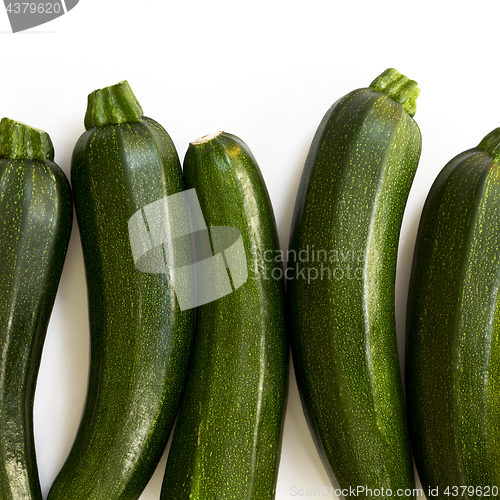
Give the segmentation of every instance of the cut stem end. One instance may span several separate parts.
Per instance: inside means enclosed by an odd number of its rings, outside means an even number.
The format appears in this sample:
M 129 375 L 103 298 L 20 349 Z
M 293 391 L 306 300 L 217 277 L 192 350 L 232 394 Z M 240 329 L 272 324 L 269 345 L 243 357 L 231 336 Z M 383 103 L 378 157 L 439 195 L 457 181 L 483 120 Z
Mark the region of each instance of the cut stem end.
M 400 103 L 408 114 L 412 117 L 415 115 L 416 109 L 416 102 L 417 98 L 420 93 L 417 82 L 408 78 L 395 69 L 393 68 L 389 68 L 376 78 L 370 85 L 373 90 L 385 93 Z
M 484 137 L 482 141 L 479 143 L 478 148 L 482 150 L 491 155 L 492 159 L 496 162 L 500 162 L 500 127 L 495 129 Z
M 223 131 L 219 131 L 217 132 L 205 135 L 191 142 L 192 145 L 199 145 L 204 144 L 217 137 L 223 133 Z
M 86 130 L 96 127 L 127 122 L 141 122 L 143 111 L 127 81 L 123 81 L 115 85 L 96 90 L 88 95 L 88 103 L 84 123 Z
M 54 147 L 49 135 L 43 131 L 20 122 L 7 118 L 3 118 L 0 123 L 0 157 L 14 159 L 35 159 L 41 161 L 54 160 Z

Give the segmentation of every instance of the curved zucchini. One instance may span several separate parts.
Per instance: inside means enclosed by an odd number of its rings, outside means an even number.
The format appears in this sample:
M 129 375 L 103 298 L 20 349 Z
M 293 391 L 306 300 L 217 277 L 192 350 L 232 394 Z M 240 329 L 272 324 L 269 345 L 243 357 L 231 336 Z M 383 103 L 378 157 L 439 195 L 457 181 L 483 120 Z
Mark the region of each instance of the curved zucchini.
M 0 499 L 5 500 L 43 500 L 38 475 L 33 432 L 33 407 L 36 382 L 46 333 L 64 263 L 72 225 L 72 203 L 70 186 L 65 174 L 54 162 L 54 150 L 49 134 L 4 117 L 0 123 L 0 375 Z
M 227 251 L 225 257 L 235 291 L 198 307 L 195 338 L 192 361 L 164 477 L 161 498 L 175 500 L 224 498 L 242 500 L 274 499 L 280 453 L 287 385 L 288 349 L 285 333 L 284 284 L 282 268 L 273 260 L 279 247 L 275 221 L 270 199 L 257 163 L 245 143 L 229 133 L 220 133 L 191 143 L 185 156 L 184 167 L 186 187 L 196 190 L 207 226 L 231 226 L 240 232 L 246 258 L 242 269 L 234 269 Z M 212 245 L 216 245 L 215 231 L 211 230 Z M 246 281 L 242 284 L 237 275 L 246 277 Z M 214 279 L 212 286 L 219 287 Z
M 137 499 L 152 475 L 163 453 L 177 410 L 186 374 L 194 326 L 193 310 L 180 310 L 169 273 L 140 271 L 136 266 L 129 231 L 129 221 L 136 212 L 145 214 L 144 207 L 184 189 L 181 167 L 175 148 L 167 132 L 156 122 L 142 115 L 142 110 L 126 81 L 90 94 L 85 123 L 86 131 L 79 139 L 73 152 L 71 174 L 76 213 L 81 236 L 88 291 L 91 350 L 91 360 L 87 399 L 81 423 L 70 454 L 50 490 L 48 499 L 102 500 Z M 143 224 L 146 229 L 148 221 L 146 214 Z
M 427 197 L 422 213 L 416 241 L 409 291 L 407 314 L 406 380 L 408 415 L 415 460 L 424 491 L 434 498 L 478 499 L 482 497 L 497 497 L 500 486 L 500 162 L 500 127 L 486 137 L 479 145 L 458 155 L 447 164 L 437 177 Z
M 337 101 L 325 115 L 312 142 L 300 183 L 293 217 L 287 273 L 293 359 L 298 386 L 307 421 L 321 457 L 334 486 L 341 489 L 357 488 L 357 498 L 371 498 L 376 489 L 381 499 L 402 493 L 401 498 L 413 497 L 414 479 L 398 356 L 395 323 L 395 276 L 399 234 L 404 210 L 421 152 L 421 134 L 413 117 L 418 89 L 415 84 L 395 70 L 387 70 L 367 88 L 355 90 Z

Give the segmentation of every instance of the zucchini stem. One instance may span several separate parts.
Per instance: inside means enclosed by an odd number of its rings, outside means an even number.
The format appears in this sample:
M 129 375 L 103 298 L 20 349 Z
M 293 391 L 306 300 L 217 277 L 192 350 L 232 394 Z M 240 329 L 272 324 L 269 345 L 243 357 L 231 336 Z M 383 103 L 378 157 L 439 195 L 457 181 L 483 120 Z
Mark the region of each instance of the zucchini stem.
M 482 141 L 479 143 L 478 148 L 482 150 L 491 155 L 492 159 L 496 162 L 500 162 L 500 127 L 498 127 L 484 137 Z
M 218 131 L 218 132 L 208 134 L 201 137 L 195 140 L 190 144 L 194 145 L 200 145 L 206 143 L 222 134 L 223 133 L 222 131 Z
M 88 103 L 84 121 L 85 129 L 88 130 L 95 127 L 99 127 L 112 124 L 118 124 L 126 122 L 141 122 L 143 111 L 130 86 L 127 81 L 122 81 L 115 85 L 96 90 L 88 95 Z
M 43 131 L 25 124 L 5 117 L 0 121 L 0 157 L 14 159 L 33 159 L 41 161 L 54 161 L 54 147 L 49 135 Z
M 376 78 L 370 85 L 373 90 L 385 93 L 401 104 L 407 113 L 412 117 L 415 115 L 416 109 L 416 102 L 417 98 L 420 93 L 417 82 L 408 78 L 395 69 L 389 68 Z

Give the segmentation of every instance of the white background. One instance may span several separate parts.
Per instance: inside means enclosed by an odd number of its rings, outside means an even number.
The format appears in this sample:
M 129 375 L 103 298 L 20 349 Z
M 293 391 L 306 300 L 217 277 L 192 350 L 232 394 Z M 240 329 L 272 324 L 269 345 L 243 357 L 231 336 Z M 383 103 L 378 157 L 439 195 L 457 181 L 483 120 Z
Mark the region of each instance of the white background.
M 423 133 L 423 152 L 402 228 L 397 281 L 397 314 L 400 355 L 404 348 L 404 315 L 410 263 L 419 216 L 428 189 L 440 169 L 455 155 L 478 144 L 485 135 L 500 124 L 498 49 L 498 23 L 500 7 L 497 1 L 449 1 L 419 2 L 358 0 L 354 2 L 275 0 L 232 1 L 168 0 L 83 0 L 64 17 L 26 32 L 12 35 L 5 10 L 0 5 L 0 114 L 48 131 L 56 148 L 56 162 L 69 174 L 72 147 L 83 130 L 87 94 L 127 78 L 146 114 L 160 122 L 171 134 L 182 160 L 190 140 L 221 129 L 239 136 L 248 144 L 259 162 L 273 202 L 283 248 L 287 247 L 292 209 L 306 153 L 320 119 L 334 101 L 355 88 L 364 87 L 389 66 L 418 81 L 421 90 L 415 118 Z M 85 281 L 78 229 L 75 224 L 44 350 L 35 403 L 35 432 L 41 482 L 45 496 L 64 460 L 75 435 L 85 397 L 88 360 L 88 329 Z M 331 485 L 314 448 L 303 415 L 292 373 L 276 499 L 303 498 L 309 491 Z M 158 500 L 166 454 L 141 499 Z

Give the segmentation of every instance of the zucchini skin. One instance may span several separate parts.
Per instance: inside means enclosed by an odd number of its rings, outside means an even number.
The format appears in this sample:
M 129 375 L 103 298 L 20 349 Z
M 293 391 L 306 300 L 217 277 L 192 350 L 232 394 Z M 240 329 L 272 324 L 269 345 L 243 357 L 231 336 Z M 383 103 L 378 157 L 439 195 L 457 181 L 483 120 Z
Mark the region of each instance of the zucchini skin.
M 457 498 L 476 499 L 484 496 L 487 488 L 500 486 L 500 317 L 499 313 L 500 259 L 500 163 L 488 152 L 476 147 L 459 154 L 446 165 L 436 178 L 424 204 L 416 240 L 409 290 L 407 311 L 406 378 L 408 416 L 415 460 L 422 485 L 426 494 L 438 499 L 449 498 L 453 487 L 459 487 Z M 471 487 L 475 490 L 464 493 L 462 486 Z
M 116 124 L 96 123 L 85 117 L 90 127 L 79 139 L 73 152 L 71 174 L 77 219 L 80 232 L 87 280 L 91 349 L 87 400 L 77 436 L 67 459 L 50 490 L 48 499 L 83 499 L 90 500 L 137 499 L 152 475 L 162 455 L 177 412 L 186 374 L 194 327 L 194 310 L 180 311 L 168 273 L 142 273 L 135 267 L 128 230 L 128 221 L 134 213 L 150 203 L 184 189 L 181 166 L 173 142 L 165 130 L 154 120 L 141 116 Z M 132 94 L 127 103 L 135 99 Z
M 292 353 L 297 383 L 307 422 L 321 458 L 334 486 L 341 489 L 362 487 L 379 490 L 380 498 L 388 498 L 399 490 L 411 490 L 401 497 L 413 497 L 414 479 L 398 356 L 395 322 L 395 277 L 399 234 L 404 210 L 421 153 L 421 135 L 417 125 L 400 103 L 385 93 L 369 87 L 353 91 L 337 101 L 325 115 L 312 142 L 299 187 L 292 222 L 287 273 L 287 283 Z M 365 490 L 358 492 L 358 498 L 370 498 L 372 494 Z
M 228 295 L 198 307 L 194 348 L 185 391 L 167 463 L 161 494 L 161 500 L 208 499 L 221 498 L 239 500 L 269 500 L 275 496 L 287 391 L 288 355 L 285 320 L 284 279 L 268 279 L 276 263 L 262 260 L 263 268 L 252 265 L 268 250 L 274 256 L 279 247 L 275 221 L 270 199 L 257 163 L 245 143 L 232 134 L 222 133 L 200 145 L 190 144 L 184 160 L 185 187 L 196 190 L 207 226 L 231 226 L 240 230 L 248 265 L 248 276 L 245 283 Z
M 0 497 L 4 500 L 24 499 L 43 500 L 39 482 L 33 432 L 33 407 L 36 383 L 47 329 L 64 263 L 72 225 L 72 202 L 70 185 L 63 171 L 54 163 L 52 150 L 51 159 L 19 158 L 1 157 L 0 162 L 0 279 Z

